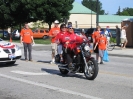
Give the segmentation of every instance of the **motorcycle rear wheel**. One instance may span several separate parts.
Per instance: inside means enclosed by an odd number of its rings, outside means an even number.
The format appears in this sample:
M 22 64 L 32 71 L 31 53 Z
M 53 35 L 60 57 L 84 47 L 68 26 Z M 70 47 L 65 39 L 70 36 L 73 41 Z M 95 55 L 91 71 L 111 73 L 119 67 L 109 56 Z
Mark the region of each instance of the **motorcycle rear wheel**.
M 87 69 L 85 65 L 84 70 L 84 74 L 86 78 L 86 79 L 91 80 L 93 80 L 97 77 L 99 69 L 98 65 L 95 59 L 90 59 L 87 63 L 88 66 Z
M 59 69 L 61 73 L 65 75 L 68 74 L 69 71 L 65 69 Z

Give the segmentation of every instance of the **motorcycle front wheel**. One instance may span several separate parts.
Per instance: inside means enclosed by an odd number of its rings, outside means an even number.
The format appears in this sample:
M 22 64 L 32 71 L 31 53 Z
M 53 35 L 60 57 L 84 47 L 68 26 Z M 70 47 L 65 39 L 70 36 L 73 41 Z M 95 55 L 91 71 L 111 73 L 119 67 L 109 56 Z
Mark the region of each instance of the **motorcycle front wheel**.
M 97 77 L 99 69 L 98 65 L 95 59 L 90 59 L 87 63 L 87 68 L 85 65 L 84 69 L 84 73 L 85 77 L 89 80 L 93 80 Z

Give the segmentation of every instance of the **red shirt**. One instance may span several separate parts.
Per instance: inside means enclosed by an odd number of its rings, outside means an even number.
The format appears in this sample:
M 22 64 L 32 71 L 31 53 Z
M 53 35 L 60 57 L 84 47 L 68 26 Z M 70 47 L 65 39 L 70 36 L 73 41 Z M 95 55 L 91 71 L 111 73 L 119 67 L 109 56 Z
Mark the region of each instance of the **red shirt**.
M 57 41 L 58 42 L 59 41 L 60 43 L 63 36 L 66 32 L 65 33 L 61 32 L 57 34 L 55 39 L 55 43 Z
M 81 44 L 83 42 L 82 38 L 73 33 L 66 32 L 62 37 L 61 39 L 61 43 L 66 49 L 66 47 L 72 49 L 73 49 L 78 45 L 76 44 Z M 68 46 L 67 44 L 66 46 L 66 42 L 69 42 Z

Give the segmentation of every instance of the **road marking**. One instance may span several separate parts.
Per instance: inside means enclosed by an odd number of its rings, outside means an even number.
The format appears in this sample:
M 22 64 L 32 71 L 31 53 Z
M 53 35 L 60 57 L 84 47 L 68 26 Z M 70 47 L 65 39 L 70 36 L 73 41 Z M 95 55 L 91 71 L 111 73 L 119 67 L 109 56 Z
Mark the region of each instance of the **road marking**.
M 99 73 L 106 74 L 108 74 L 116 76 L 120 76 L 124 77 L 133 78 L 133 76 L 131 75 L 121 74 L 113 72 L 100 71 L 99 72 Z
M 21 82 L 33 85 L 41 87 L 46 88 L 57 91 L 62 92 L 69 94 L 76 95 L 76 96 L 80 96 L 91 99 L 103 99 L 101 98 L 96 97 L 89 95 L 85 94 L 73 91 L 61 88 L 48 85 L 40 83 L 27 80 L 23 79 L 10 76 L 6 75 L 0 73 L 0 77 L 2 77 L 10 79 Z
M 17 71 L 11 71 L 11 72 L 24 75 L 51 75 L 48 73 L 39 73 L 27 72 L 21 71 L 15 70 Z
M 105 71 L 99 71 L 99 73 L 112 75 L 124 77 L 133 78 L 133 76 L 124 74 L 117 73 Z M 57 66 L 57 64 L 52 64 L 46 63 L 42 63 L 35 61 L 31 62 L 33 63 L 40 64 L 46 64 L 52 66 Z M 77 74 L 77 73 L 76 72 L 76 74 Z

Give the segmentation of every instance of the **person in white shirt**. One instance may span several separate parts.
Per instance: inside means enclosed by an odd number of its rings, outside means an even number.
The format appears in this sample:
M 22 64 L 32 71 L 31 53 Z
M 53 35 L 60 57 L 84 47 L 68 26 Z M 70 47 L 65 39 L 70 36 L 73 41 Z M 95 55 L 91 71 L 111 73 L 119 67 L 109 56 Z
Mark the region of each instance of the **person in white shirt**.
M 122 26 L 121 35 L 120 39 L 121 37 L 121 48 L 125 48 L 127 44 L 128 40 L 127 42 L 126 31 L 126 26 Z

